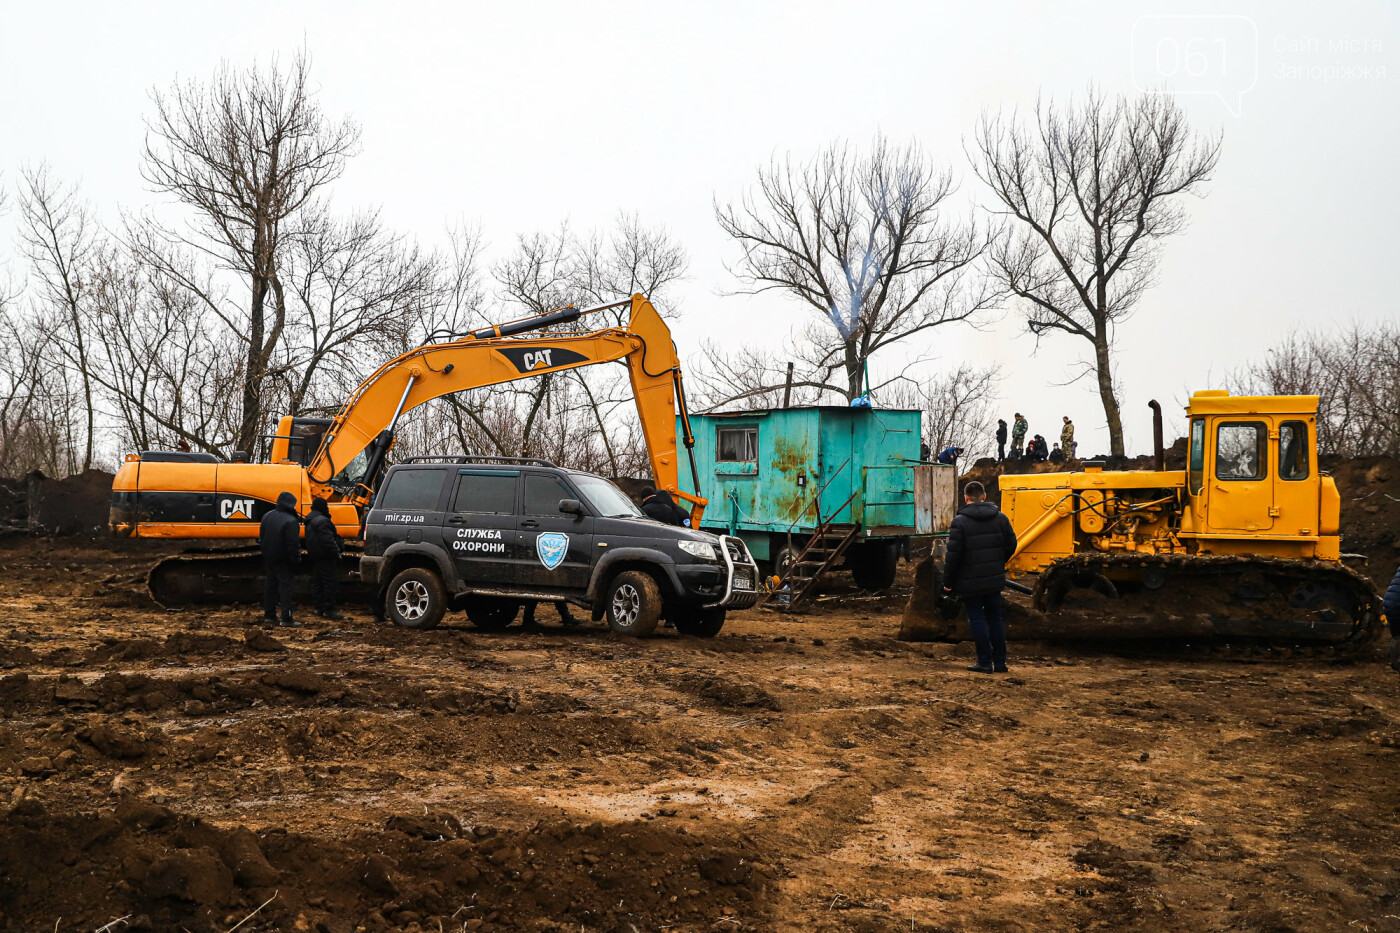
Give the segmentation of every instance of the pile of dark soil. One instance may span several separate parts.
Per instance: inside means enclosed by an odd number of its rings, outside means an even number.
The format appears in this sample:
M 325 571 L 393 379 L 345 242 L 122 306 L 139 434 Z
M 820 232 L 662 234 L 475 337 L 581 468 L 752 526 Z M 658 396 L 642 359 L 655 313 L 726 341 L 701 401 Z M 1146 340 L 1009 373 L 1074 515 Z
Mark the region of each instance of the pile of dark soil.
M 522 831 L 462 825 L 453 815 L 428 811 L 389 816 L 382 829 L 327 838 L 271 828 L 258 833 L 243 825 L 220 826 L 143 799 L 126 796 L 112 810 L 57 812 L 34 800 L 22 800 L 0 820 L 0 873 L 7 881 L 0 902 L 0 927 L 17 930 L 12 921 L 61 912 L 69 928 L 92 929 L 123 916 L 122 930 L 224 930 L 266 901 L 251 927 L 325 931 L 581 929 L 622 930 L 704 921 L 757 907 L 768 894 L 771 870 L 755 858 L 757 845 L 740 833 L 693 835 L 677 821 L 600 823 L 547 818 Z
M 1008 459 L 999 463 L 993 458 L 980 458 L 960 478 L 960 484 L 975 480 L 982 482 L 988 491 L 988 499 L 1000 503 L 999 477 L 1003 475 L 1016 475 L 1082 471 L 1084 463 L 1090 461 L 1101 463 L 1105 471 L 1147 471 L 1156 469 L 1154 456 L 1148 455 L 1129 457 L 1117 457 L 1103 454 L 1061 463 L 1037 462 L 1021 459 Z M 1188 438 L 1178 438 L 1166 451 L 1165 466 L 1166 470 L 1184 470 L 1186 465 Z
M 1342 548 L 1343 552 L 1364 554 L 1367 558 L 1366 565 L 1357 568 L 1368 575 L 1383 589 L 1389 582 L 1400 562 L 1400 462 L 1383 456 L 1346 460 L 1338 458 L 1323 458 L 1321 465 L 1336 480 L 1341 498 L 1341 522 Z
M 0 478 L 0 533 L 25 533 L 47 535 L 97 535 L 106 533 L 110 507 L 113 474 L 95 469 L 61 479 L 52 479 L 37 471 L 20 478 Z

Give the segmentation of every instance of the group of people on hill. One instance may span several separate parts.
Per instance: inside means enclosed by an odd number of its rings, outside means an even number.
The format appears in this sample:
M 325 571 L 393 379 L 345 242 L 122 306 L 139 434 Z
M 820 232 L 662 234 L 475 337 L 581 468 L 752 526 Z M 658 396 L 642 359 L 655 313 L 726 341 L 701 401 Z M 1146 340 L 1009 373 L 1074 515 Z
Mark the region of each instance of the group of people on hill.
M 1009 458 L 1040 462 L 1048 461 L 1058 463 L 1075 458 L 1077 445 L 1074 439 L 1074 422 L 1067 416 L 1063 416 L 1059 442 L 1049 448 L 1043 435 L 1034 434 L 1028 442 L 1025 438 L 1029 432 L 1028 421 L 1022 413 L 1015 412 L 1014 423 L 1009 432 L 1011 444 Z M 1004 419 L 999 419 L 996 437 L 998 448 L 997 461 L 1002 462 L 1007 459 L 1008 426 Z
M 1035 434 L 1027 441 L 1029 429 L 1028 420 L 1018 411 L 1014 417 L 1014 425 L 1009 429 L 1005 419 L 999 419 L 996 433 L 997 451 L 997 462 L 1003 462 L 1008 459 L 1007 443 L 1010 438 L 1010 458 L 1038 462 L 1062 463 L 1075 458 L 1077 445 L 1074 439 L 1074 423 L 1068 416 L 1064 416 L 1059 442 L 1049 446 L 1043 435 Z M 956 466 L 965 449 L 955 445 L 949 445 L 932 458 L 938 463 Z M 928 445 L 923 445 L 921 460 L 929 461 L 931 452 Z

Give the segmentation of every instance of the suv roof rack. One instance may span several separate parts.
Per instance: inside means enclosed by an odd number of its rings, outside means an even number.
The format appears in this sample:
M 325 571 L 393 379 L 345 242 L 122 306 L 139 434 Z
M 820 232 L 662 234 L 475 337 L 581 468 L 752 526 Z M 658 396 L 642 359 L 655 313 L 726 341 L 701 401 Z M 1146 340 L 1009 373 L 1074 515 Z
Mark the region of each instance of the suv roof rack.
M 557 467 L 554 463 L 543 458 L 476 455 L 438 455 L 430 456 L 411 457 L 399 462 L 407 464 L 429 462 L 464 463 L 490 463 L 543 466 L 548 467 Z

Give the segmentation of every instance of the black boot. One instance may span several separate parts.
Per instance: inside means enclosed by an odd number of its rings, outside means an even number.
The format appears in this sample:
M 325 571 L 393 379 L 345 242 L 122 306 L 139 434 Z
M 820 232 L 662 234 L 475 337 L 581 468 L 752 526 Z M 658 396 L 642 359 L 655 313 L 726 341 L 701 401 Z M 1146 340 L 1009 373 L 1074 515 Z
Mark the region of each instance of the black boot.
M 284 614 L 281 619 L 278 627 L 298 628 L 303 627 L 302 623 L 295 621 L 290 614 Z
M 989 665 L 985 666 L 980 664 L 974 664 L 968 666 L 966 670 L 979 673 L 990 674 L 994 673 L 994 668 Z

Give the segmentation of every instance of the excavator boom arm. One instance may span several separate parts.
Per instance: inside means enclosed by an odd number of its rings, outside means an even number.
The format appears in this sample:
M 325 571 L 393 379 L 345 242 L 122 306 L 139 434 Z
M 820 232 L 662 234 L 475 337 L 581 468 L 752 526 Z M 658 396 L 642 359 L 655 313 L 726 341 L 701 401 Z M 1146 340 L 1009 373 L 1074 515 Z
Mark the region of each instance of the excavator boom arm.
M 697 520 L 705 500 L 680 491 L 675 413 L 680 367 L 668 327 L 645 296 L 633 295 L 628 326 L 588 332 L 520 337 L 497 337 L 502 327 L 477 332 L 462 339 L 419 347 L 384 364 L 352 393 L 327 431 L 326 438 L 308 470 L 312 486 L 324 488 L 362 452 L 382 457 L 392 442 L 392 430 L 402 414 L 443 395 L 619 360 L 627 366 L 656 484 L 696 504 L 692 515 Z M 371 490 L 363 489 L 359 498 L 367 497 Z M 373 468 L 365 480 L 373 483 Z

